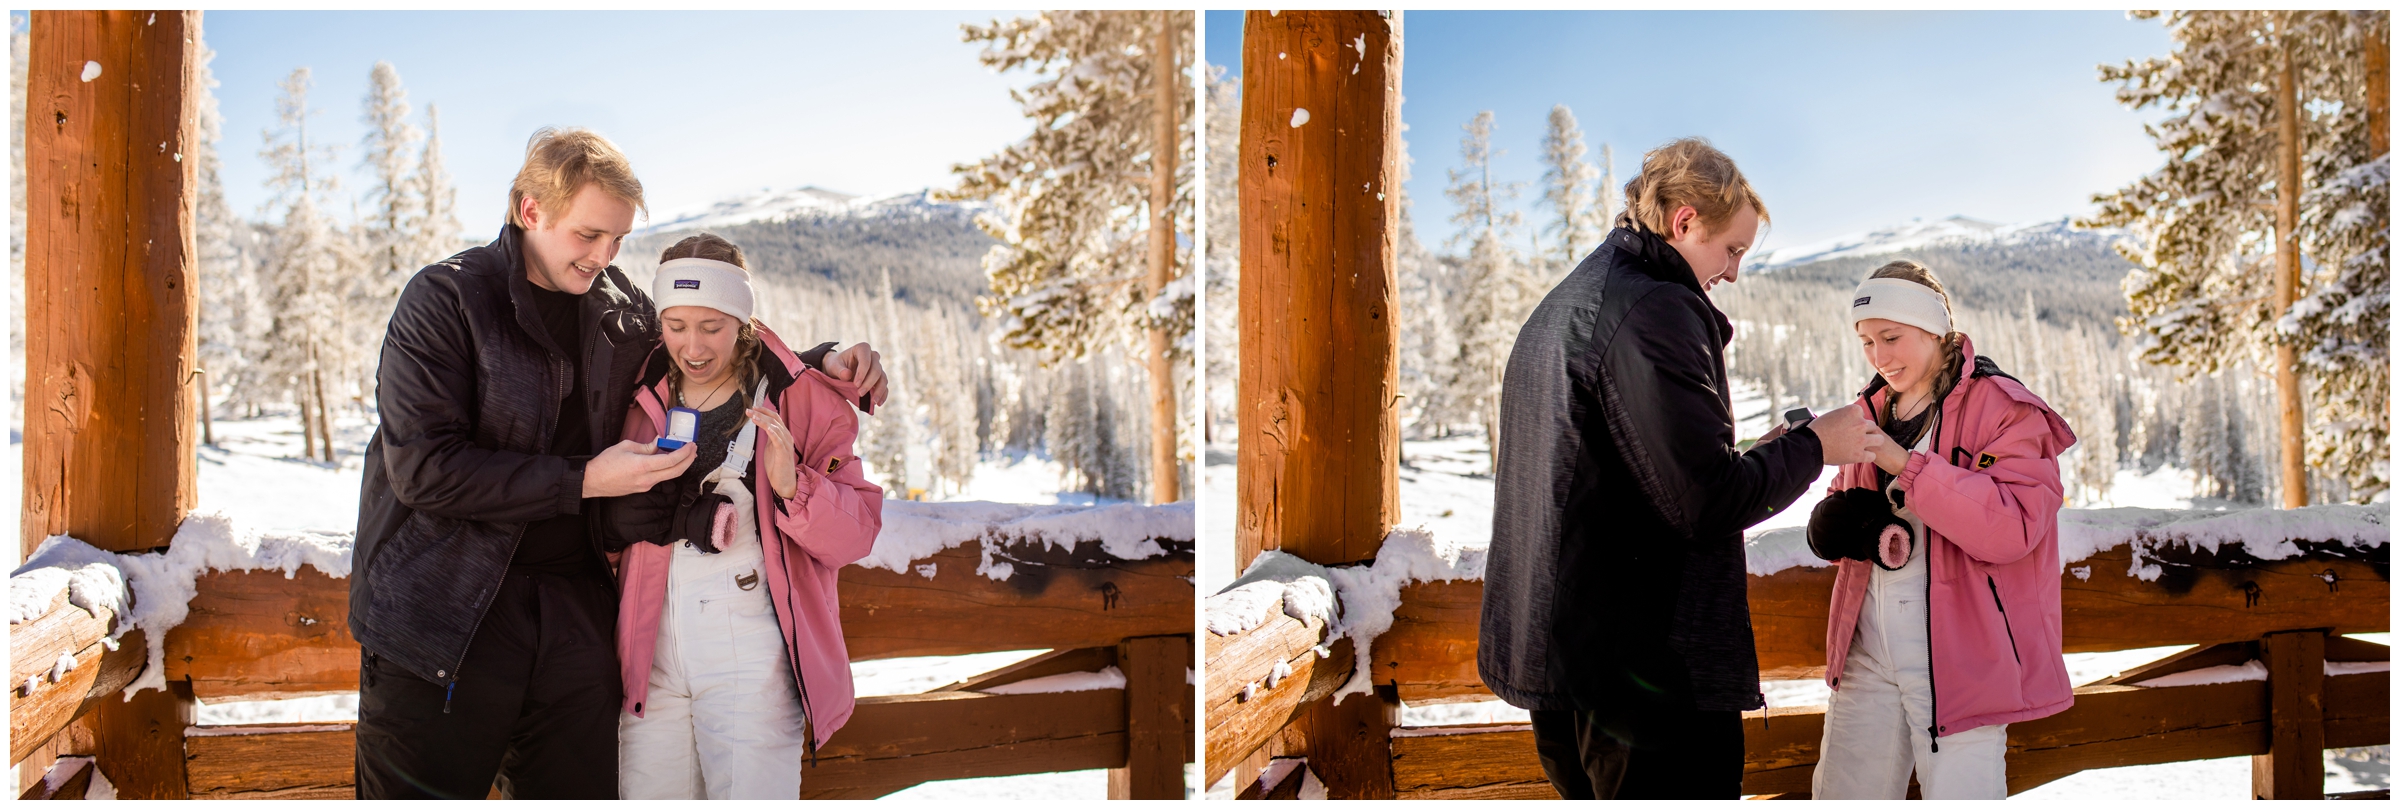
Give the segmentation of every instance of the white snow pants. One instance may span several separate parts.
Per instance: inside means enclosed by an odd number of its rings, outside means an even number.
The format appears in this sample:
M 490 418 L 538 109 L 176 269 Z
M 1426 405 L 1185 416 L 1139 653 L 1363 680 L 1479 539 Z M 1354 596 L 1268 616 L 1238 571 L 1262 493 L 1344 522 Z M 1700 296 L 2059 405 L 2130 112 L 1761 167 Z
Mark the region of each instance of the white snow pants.
M 798 799 L 807 730 L 781 632 L 765 584 L 766 571 L 756 535 L 741 538 L 720 554 L 707 554 L 685 544 L 676 546 L 649 680 L 645 716 L 620 714 L 620 790 L 622 799 Z
M 1819 757 L 1812 780 L 1813 799 L 1904 799 L 1912 769 L 1924 799 L 2005 799 L 2006 725 L 1985 726 L 1941 737 L 1939 752 L 1931 751 L 1934 692 L 1931 684 L 1926 600 L 1928 579 L 1922 524 L 1906 513 L 1921 538 L 1908 563 L 1896 572 L 1874 568 L 1839 684 L 1828 706 Z

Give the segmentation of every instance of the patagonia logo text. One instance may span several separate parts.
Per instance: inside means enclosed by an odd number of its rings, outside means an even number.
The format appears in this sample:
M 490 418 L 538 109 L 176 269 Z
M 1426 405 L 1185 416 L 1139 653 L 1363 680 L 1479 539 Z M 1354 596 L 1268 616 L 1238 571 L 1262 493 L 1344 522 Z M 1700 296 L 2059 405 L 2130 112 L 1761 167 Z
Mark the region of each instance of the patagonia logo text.
M 673 285 L 674 289 L 687 289 L 696 290 L 700 288 L 701 284 L 700 280 L 696 279 L 681 279 L 674 281 Z
M 1854 300 L 1853 307 L 1866 306 L 1871 302 L 1871 296 L 1867 297 L 1860 297 Z

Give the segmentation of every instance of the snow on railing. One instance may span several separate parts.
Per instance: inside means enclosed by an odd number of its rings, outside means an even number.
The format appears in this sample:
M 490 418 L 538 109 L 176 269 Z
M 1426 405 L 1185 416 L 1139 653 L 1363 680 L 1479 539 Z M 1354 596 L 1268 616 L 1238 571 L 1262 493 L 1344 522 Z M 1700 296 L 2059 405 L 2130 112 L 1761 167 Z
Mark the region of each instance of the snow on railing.
M 1325 619 L 1330 627 L 1323 645 L 1344 637 L 1352 639 L 1358 662 L 1340 694 L 1368 691 L 1373 641 L 1392 626 L 1402 588 L 1412 583 L 1482 579 L 1488 547 L 1444 543 L 1423 529 L 1394 529 L 1371 564 L 1333 567 L 1316 566 L 1273 550 L 1259 556 L 1237 581 L 1206 600 L 1207 627 L 1219 636 L 1245 632 L 1270 619 L 1276 607 L 1304 622 L 1311 614 Z M 2124 544 L 2134 548 L 2131 576 L 2155 582 L 2161 573 L 2155 554 L 2169 548 L 2201 549 L 2221 554 L 2237 548 L 2259 561 L 2287 559 L 2305 553 L 2302 543 L 2362 549 L 2389 544 L 2389 504 L 2316 506 L 2287 510 L 2258 508 L 2230 512 L 2133 508 L 2061 510 L 2059 521 L 2061 570 Z M 1796 567 L 1827 567 L 1807 547 L 1804 527 L 1788 527 L 1754 533 L 1745 540 L 1748 574 L 1764 577 Z M 1309 589 L 1331 586 L 1331 604 L 1318 605 Z

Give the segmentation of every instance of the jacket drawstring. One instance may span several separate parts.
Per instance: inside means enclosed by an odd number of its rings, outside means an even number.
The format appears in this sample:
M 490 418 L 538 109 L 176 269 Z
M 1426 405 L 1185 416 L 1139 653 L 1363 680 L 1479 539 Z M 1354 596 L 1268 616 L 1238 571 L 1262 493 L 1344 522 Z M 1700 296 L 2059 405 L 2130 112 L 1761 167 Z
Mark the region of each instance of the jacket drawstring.
M 457 680 L 452 680 L 447 686 L 445 690 L 445 698 L 442 710 L 444 714 L 450 714 L 452 700 L 454 696 Z

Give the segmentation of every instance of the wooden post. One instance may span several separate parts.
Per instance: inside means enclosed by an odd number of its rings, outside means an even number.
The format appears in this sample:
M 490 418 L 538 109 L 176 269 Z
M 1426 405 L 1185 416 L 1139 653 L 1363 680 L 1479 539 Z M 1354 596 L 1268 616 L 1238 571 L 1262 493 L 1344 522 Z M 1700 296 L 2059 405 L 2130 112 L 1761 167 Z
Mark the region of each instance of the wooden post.
M 1265 550 L 1279 549 L 1319 564 L 1355 563 L 1373 558 L 1398 516 L 1397 311 L 1394 257 L 1402 28 L 1400 14 L 1359 11 L 1249 12 L 1245 27 L 1239 181 L 1242 219 L 1240 435 L 1236 564 L 1244 566 Z M 1397 721 L 1398 702 L 1389 689 L 1339 702 L 1330 696 L 1309 706 L 1293 724 L 1331 798 L 1393 798 L 1389 730 Z
M 1174 19 L 1186 11 L 1157 10 L 1152 72 L 1154 76 L 1152 166 L 1151 172 L 1148 294 L 1154 301 L 1174 279 L 1174 238 L 1173 205 L 1178 145 L 1178 99 L 1181 87 Z M 1153 504 L 1181 500 L 1177 432 L 1178 420 L 1168 334 L 1163 324 L 1147 329 L 1151 408 Z
M 101 549 L 124 551 L 165 545 L 196 500 L 193 423 L 196 314 L 194 303 L 193 162 L 186 160 L 196 115 L 190 88 L 200 19 L 198 11 L 34 11 L 29 26 L 26 146 L 26 251 L 27 323 L 27 415 L 25 433 L 22 544 L 28 553 L 52 534 L 70 534 Z M 185 797 L 182 738 L 194 711 L 188 688 L 146 691 L 127 702 L 107 695 L 78 723 L 92 733 L 98 768 L 129 800 Z
M 31 18 L 27 92 L 26 211 L 27 367 L 22 542 L 28 554 L 51 534 L 70 534 L 101 549 L 130 550 L 165 544 L 196 499 L 193 429 L 196 312 L 192 191 L 193 163 L 185 160 L 195 110 L 187 93 L 200 15 L 183 11 L 34 11 Z
M 2300 297 L 2299 208 L 2301 193 L 2301 132 L 2299 122 L 2304 112 L 2299 106 L 2296 73 L 2288 29 L 2293 12 L 2285 12 L 2278 25 L 2278 107 L 2280 142 L 2277 146 L 2279 167 L 2276 236 L 2275 317 L 2282 318 Z M 2283 340 L 2275 345 L 2275 379 L 2277 384 L 2283 502 L 2284 508 L 2299 508 L 2309 504 L 2301 384 L 2298 373 L 2297 345 Z
M 1184 762 L 1191 743 L 1188 720 L 1193 708 L 1185 678 L 1192 662 L 1192 638 L 1178 635 L 1126 639 L 1118 648 L 1117 662 L 1125 677 L 1127 764 L 1108 771 L 1109 799 L 1181 800 L 1185 798 Z
M 2268 753 L 2252 757 L 2254 799 L 2323 799 L 2325 731 L 2324 724 L 2325 634 L 2319 630 L 2269 634 L 2260 643 L 2262 658 L 2268 670 L 2270 743 Z
M 1245 26 L 1239 180 L 1241 207 L 1239 445 L 1236 565 L 1245 566 L 1261 551 L 1279 548 L 1324 565 L 1371 559 L 1397 516 L 1397 324 L 1394 243 L 1399 112 L 1400 18 L 1369 11 L 1249 12 Z

